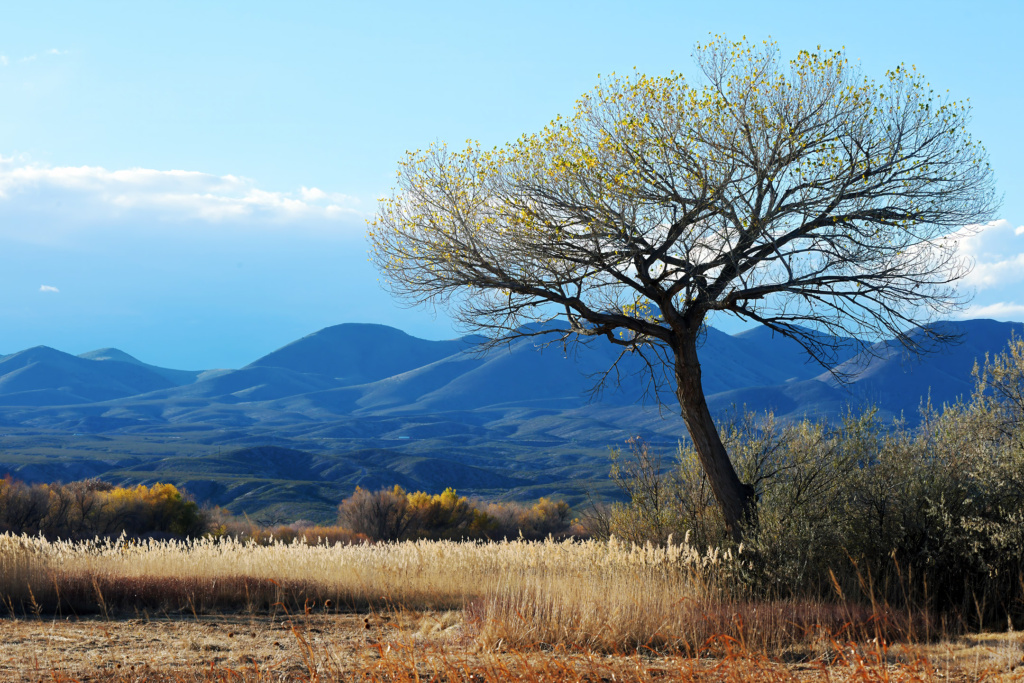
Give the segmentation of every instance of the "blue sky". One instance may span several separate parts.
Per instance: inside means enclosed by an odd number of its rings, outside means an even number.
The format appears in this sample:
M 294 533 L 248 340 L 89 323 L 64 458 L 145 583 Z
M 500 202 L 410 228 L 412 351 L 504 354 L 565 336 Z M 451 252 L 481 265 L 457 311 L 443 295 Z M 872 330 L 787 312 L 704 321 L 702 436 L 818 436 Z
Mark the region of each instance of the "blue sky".
M 382 322 L 430 339 L 456 336 L 443 314 L 398 308 L 377 285 L 363 234 L 377 197 L 389 191 L 400 154 L 437 140 L 479 139 L 486 147 L 535 131 L 611 71 L 694 74 L 692 45 L 712 33 L 777 40 L 785 56 L 804 48 L 844 46 L 872 77 L 901 62 L 916 65 L 935 84 L 974 105 L 973 133 L 988 147 L 1004 200 L 999 222 L 963 246 L 980 264 L 967 285 L 978 289 L 971 315 L 1024 321 L 1024 56 L 1021 46 L 1024 2 L 895 2 L 829 3 L 549 2 L 504 3 L 114 3 L 10 3 L 0 23 L 0 353 L 43 344 L 74 353 L 114 345 L 151 363 L 184 368 L 236 367 L 312 331 L 341 322 Z

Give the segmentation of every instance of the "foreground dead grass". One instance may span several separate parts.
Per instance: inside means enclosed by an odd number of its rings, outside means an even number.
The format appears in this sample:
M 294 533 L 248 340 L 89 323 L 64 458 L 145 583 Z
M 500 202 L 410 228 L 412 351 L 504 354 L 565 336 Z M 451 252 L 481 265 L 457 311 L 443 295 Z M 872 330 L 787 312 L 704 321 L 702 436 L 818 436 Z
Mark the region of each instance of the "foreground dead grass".
M 231 541 L 66 543 L 0 534 L 0 597 L 11 616 L 50 614 L 148 617 L 157 614 L 267 613 L 282 607 L 294 613 L 325 603 L 346 611 L 463 610 L 480 628 L 476 638 L 487 646 L 529 649 L 538 645 L 605 652 L 629 652 L 641 649 L 695 653 L 710 637 L 732 637 L 751 651 L 779 654 L 828 633 L 839 639 L 929 640 L 934 627 L 923 613 L 823 600 L 753 600 L 736 588 L 735 573 L 743 569 L 743 557 L 713 550 L 701 552 L 685 544 L 660 547 L 596 541 L 468 543 L 429 541 L 368 545 L 251 544 Z
M 680 546 L 634 546 L 616 542 L 472 543 L 426 542 L 354 546 L 289 544 L 262 546 L 228 541 L 52 543 L 43 538 L 0 536 L 0 644 L 0 681 L 239 681 L 545 681 L 923 681 L 1024 680 L 1024 641 L 1016 634 L 971 636 L 939 644 L 934 625 L 922 614 L 842 601 L 755 600 L 730 588 L 730 574 L 742 568 L 743 557 Z
M 173 682 L 214 681 L 257 683 L 276 681 L 553 681 L 633 681 L 640 683 L 676 681 L 999 681 L 1024 680 L 1024 638 L 1019 634 L 989 634 L 936 645 L 879 648 L 872 644 L 839 643 L 826 639 L 801 653 L 802 661 L 788 662 L 744 651 L 740 643 L 727 639 L 711 639 L 696 657 L 648 652 L 623 655 L 564 648 L 521 650 L 482 646 L 475 637 L 477 626 L 456 611 L 416 613 L 404 612 L 388 616 L 372 614 L 245 615 L 109 620 L 101 618 L 0 619 L 0 681 L 162 681 Z

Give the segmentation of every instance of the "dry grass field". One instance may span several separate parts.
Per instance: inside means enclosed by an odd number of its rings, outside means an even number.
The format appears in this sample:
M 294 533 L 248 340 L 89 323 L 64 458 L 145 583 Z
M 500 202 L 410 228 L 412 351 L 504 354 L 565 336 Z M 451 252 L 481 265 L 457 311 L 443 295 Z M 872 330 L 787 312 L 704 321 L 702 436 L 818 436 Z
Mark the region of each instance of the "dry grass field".
M 596 542 L 494 543 L 415 542 L 369 545 L 240 544 L 232 541 L 51 543 L 41 539 L 0 535 L 0 590 L 7 615 L 0 620 L 0 679 L 16 681 L 341 681 L 555 681 L 1024 680 L 1024 641 L 1016 633 L 945 638 L 924 616 L 832 602 L 750 601 L 731 589 L 729 577 L 744 566 L 742 556 L 700 552 L 684 544 L 659 547 Z
M 869 643 L 818 643 L 817 654 L 800 661 L 747 651 L 728 639 L 712 639 L 696 657 L 672 652 L 600 653 L 584 649 L 482 647 L 461 612 L 403 613 L 385 617 L 376 614 L 232 615 L 144 619 L 62 618 L 0 620 L 0 680 L 7 681 L 378 681 L 767 681 L 1024 681 L 1023 640 L 1018 634 L 987 635 L 930 645 L 893 645 L 883 651 Z

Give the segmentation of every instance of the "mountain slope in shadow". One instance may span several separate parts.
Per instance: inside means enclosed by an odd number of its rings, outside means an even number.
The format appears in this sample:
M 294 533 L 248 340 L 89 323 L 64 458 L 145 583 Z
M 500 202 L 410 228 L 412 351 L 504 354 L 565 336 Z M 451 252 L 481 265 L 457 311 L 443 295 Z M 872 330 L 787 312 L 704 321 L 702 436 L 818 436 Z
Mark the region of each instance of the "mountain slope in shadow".
M 342 385 L 362 384 L 399 374 L 466 350 L 478 340 L 471 337 L 442 341 L 430 341 L 417 338 L 385 325 L 348 323 L 329 327 L 304 337 L 250 363 L 247 368 L 267 367 L 283 369 L 301 373 L 324 375 L 332 378 Z
M 920 355 L 893 341 L 880 342 L 837 365 L 834 372 L 825 371 L 812 378 L 769 386 L 741 388 L 708 396 L 709 407 L 717 413 L 737 406 L 756 411 L 772 410 L 780 417 L 791 419 L 803 417 L 836 417 L 849 409 L 878 408 L 882 418 L 903 416 L 911 423 L 916 422 L 923 404 L 929 401 L 937 408 L 960 399 L 969 399 L 974 387 L 973 369 L 976 363 L 982 367 L 985 357 L 1002 352 L 1012 337 L 1021 338 L 1024 333 L 1024 324 L 980 319 L 954 322 L 944 321 L 932 325 L 939 333 L 956 337 L 952 343 L 938 344 L 931 342 L 920 328 L 908 332 L 908 337 L 920 346 Z
M 322 414 L 357 412 L 425 412 L 445 410 L 470 410 L 494 406 L 527 406 L 567 409 L 597 403 L 622 406 L 637 404 L 675 404 L 674 385 L 670 366 L 651 354 L 654 372 L 639 354 L 622 353 L 622 349 L 601 337 L 575 345 L 563 346 L 560 341 L 527 336 L 482 353 L 471 348 L 414 369 L 366 384 L 295 396 L 276 405 L 280 409 Z M 822 369 L 799 356 L 799 344 L 779 335 L 731 336 L 711 328 L 701 348 L 704 387 L 709 394 L 752 386 L 773 385 L 791 378 L 803 379 L 815 376 Z
M 206 371 L 194 371 L 165 368 L 144 363 L 127 353 L 118 349 L 108 347 L 80 354 L 79 358 L 95 361 L 112 361 L 132 364 L 146 369 L 165 378 L 175 385 L 179 386 L 191 383 L 197 380 Z
M 240 369 L 199 373 L 152 367 L 112 348 L 75 357 L 42 346 L 0 358 L 0 405 L 9 407 L 1 417 L 11 424 L 29 421 L 55 428 L 95 431 L 154 423 L 193 424 L 208 423 L 243 428 L 334 420 L 346 416 L 438 414 L 460 412 L 460 421 L 478 410 L 494 414 L 480 420 L 506 422 L 520 410 L 530 411 L 535 425 L 540 414 L 546 424 L 565 411 L 589 412 L 608 420 L 608 408 L 620 408 L 639 420 L 638 406 L 661 406 L 669 415 L 678 412 L 670 363 L 654 362 L 653 384 L 645 361 L 600 337 L 572 346 L 536 337 L 523 337 L 483 352 L 474 337 L 445 341 L 421 340 L 384 325 L 345 324 L 327 328 L 285 346 Z M 937 324 L 943 332 L 960 333 L 960 343 L 942 347 L 920 359 L 910 358 L 896 342 L 880 342 L 853 357 L 854 345 L 840 339 L 837 372 L 852 376 L 848 384 L 809 361 L 797 343 L 763 328 L 732 335 L 709 329 L 700 349 L 704 389 L 714 413 L 743 407 L 757 411 L 771 409 L 783 417 L 837 416 L 849 405 L 877 404 L 886 414 L 912 416 L 925 395 L 938 405 L 970 392 L 973 362 L 1003 349 L 1011 335 L 1024 333 L 1023 325 L 978 320 Z M 593 391 L 602 376 L 607 380 L 601 392 Z
M 0 404 L 30 406 L 65 405 L 90 403 L 137 395 L 172 386 L 172 381 L 145 367 L 121 361 L 97 362 L 81 358 L 44 346 L 39 346 L 0 358 Z

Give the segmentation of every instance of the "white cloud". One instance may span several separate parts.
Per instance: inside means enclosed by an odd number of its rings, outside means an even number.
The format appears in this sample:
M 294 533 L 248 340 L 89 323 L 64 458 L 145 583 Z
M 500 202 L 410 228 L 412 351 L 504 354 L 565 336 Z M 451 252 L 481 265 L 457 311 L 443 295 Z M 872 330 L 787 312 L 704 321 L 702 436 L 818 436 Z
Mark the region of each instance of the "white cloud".
M 965 284 L 976 286 L 979 290 L 1002 286 L 1024 280 L 1024 253 L 1019 253 L 997 261 L 991 261 L 987 262 L 979 260 L 972 271 L 965 279 Z
M 320 199 L 326 198 L 327 194 L 321 190 L 315 187 L 311 188 L 307 188 L 303 186 L 300 191 L 303 199 L 305 200 L 314 201 Z
M 62 50 L 54 48 L 41 53 L 28 55 L 20 58 L 16 61 L 19 63 L 26 63 L 34 61 L 38 59 L 40 55 L 61 56 L 69 54 L 69 50 Z M 6 57 L 0 56 L 0 66 L 6 66 L 8 62 Z
M 296 225 L 359 226 L 362 231 L 364 215 L 356 198 L 305 186 L 297 192 L 280 192 L 261 189 L 251 180 L 232 175 L 219 176 L 195 171 L 173 170 L 164 171 L 140 168 L 112 170 L 94 166 L 73 166 L 53 167 L 0 156 L 0 218 L 22 215 L 35 217 L 50 216 L 53 220 L 43 222 L 64 230 L 82 225 L 152 222 L 182 223 Z M 9 232 L 25 225 L 27 221 L 0 220 L 0 232 Z
M 60 290 L 56 287 L 48 285 L 41 285 L 39 289 L 40 292 L 49 293 L 58 293 Z
M 0 66 L 8 66 L 9 62 L 8 58 L 4 55 L 0 55 Z
M 972 306 L 962 312 L 961 317 L 965 319 L 992 318 L 990 319 L 1016 321 L 1024 319 L 1024 304 L 1019 304 L 1012 302 L 997 302 L 992 304 Z
M 981 290 L 993 288 L 1024 281 L 1024 225 L 1014 228 L 1009 221 L 1002 219 L 983 226 L 972 226 L 951 236 L 959 241 L 959 251 L 974 260 L 974 267 L 971 273 L 963 280 L 964 284 Z

